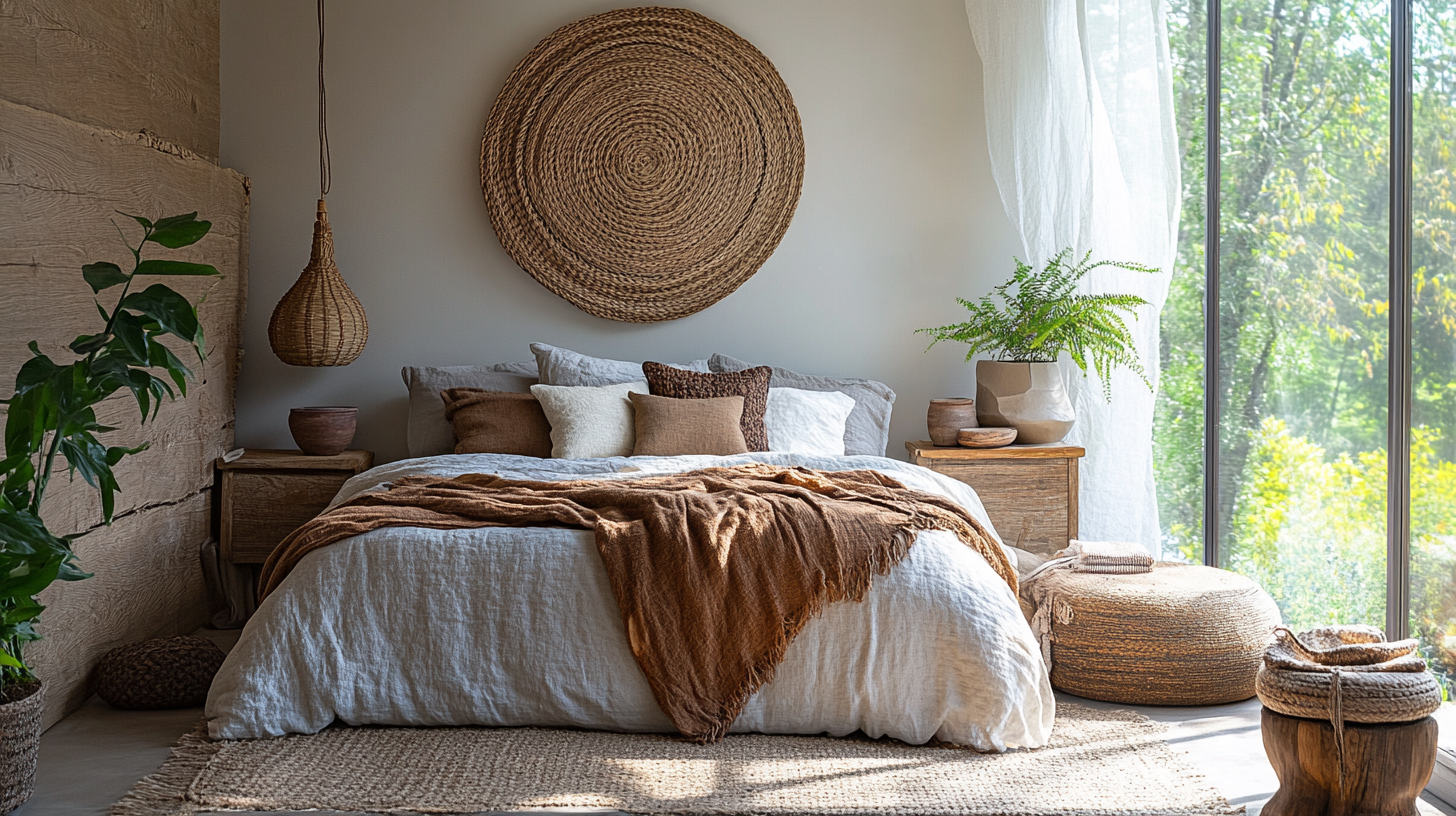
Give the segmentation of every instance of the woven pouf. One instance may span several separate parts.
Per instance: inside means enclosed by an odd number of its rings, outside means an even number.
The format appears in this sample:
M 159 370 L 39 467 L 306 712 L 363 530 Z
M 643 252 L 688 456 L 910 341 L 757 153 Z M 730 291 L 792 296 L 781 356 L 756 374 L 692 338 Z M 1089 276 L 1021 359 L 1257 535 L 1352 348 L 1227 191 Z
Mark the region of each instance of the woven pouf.
M 150 710 L 201 706 L 205 701 L 210 685 L 226 656 L 222 649 L 208 639 L 195 636 L 180 636 L 142 641 L 113 649 L 103 656 L 96 669 L 96 691 L 101 698 L 114 707 L 122 709 Z
M 1265 646 L 1282 618 L 1273 600 L 1251 580 L 1231 572 L 1203 566 L 1157 563 L 1151 572 L 1139 574 L 1089 574 L 1060 568 L 1040 574 L 1026 589 L 1037 610 L 1033 626 L 1050 652 L 1051 682 L 1055 688 L 1084 697 L 1116 703 L 1166 705 L 1214 705 L 1252 698 Z

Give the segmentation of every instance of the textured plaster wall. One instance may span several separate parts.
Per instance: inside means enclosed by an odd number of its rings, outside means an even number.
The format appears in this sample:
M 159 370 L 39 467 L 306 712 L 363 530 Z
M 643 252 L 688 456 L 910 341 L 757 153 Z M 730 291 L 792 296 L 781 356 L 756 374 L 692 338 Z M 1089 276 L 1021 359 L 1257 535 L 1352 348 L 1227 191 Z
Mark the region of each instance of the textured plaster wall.
M 454 365 L 529 359 L 527 343 L 538 340 L 620 359 L 685 360 L 718 352 L 809 372 L 882 379 L 899 393 L 890 454 L 903 457 L 903 440 L 925 437 L 925 405 L 931 397 L 965 394 L 974 379 L 959 350 L 941 346 L 927 354 L 914 328 L 959 320 L 956 295 L 978 296 L 1009 274 L 1015 243 L 993 182 L 986 147 L 980 69 L 960 0 L 692 0 L 681 4 L 723 23 L 754 44 L 773 61 L 795 97 L 806 138 L 806 171 L 798 210 L 782 244 L 757 275 L 729 297 L 697 315 L 665 324 L 629 325 L 589 316 L 544 289 L 509 260 L 492 231 L 478 183 L 479 142 L 489 108 L 510 70 L 544 35 L 580 17 L 629 4 L 587 0 L 353 0 L 329 5 L 328 92 L 334 187 L 328 198 L 339 266 L 368 311 L 372 335 L 359 361 L 340 369 L 291 369 L 271 355 L 265 334 L 269 313 L 307 261 L 317 183 L 314 4 L 297 0 L 222 0 L 222 161 L 252 178 L 251 303 L 242 338 L 247 352 L 239 385 L 238 444 L 291 448 L 285 420 L 290 406 L 354 404 L 361 408 L 358 444 L 389 460 L 405 456 L 405 392 L 398 370 L 408 364 Z
M 91 291 L 79 276 L 80 265 L 106 259 L 131 268 L 112 224 L 118 210 L 156 216 L 197 210 L 215 226 L 203 242 L 166 256 L 214 264 L 226 275 L 221 279 L 175 279 L 174 287 L 195 299 L 208 293 L 201 312 L 211 354 L 185 399 L 163 405 L 158 421 L 141 428 L 131 395 L 110 398 L 97 409 L 100 421 L 118 429 L 104 438 L 111 444 L 151 443 L 150 449 L 120 464 L 116 519 L 112 527 L 101 527 L 98 498 L 80 479 L 68 483 L 63 473 L 48 493 L 41 514 L 56 533 L 89 532 L 75 544 L 83 567 L 96 576 L 78 583 L 57 583 L 41 595 L 43 639 L 25 652 L 47 687 L 47 726 L 89 697 L 92 667 L 109 648 L 144 638 L 189 632 L 204 622 L 208 606 L 197 550 L 208 535 L 212 461 L 232 445 L 238 335 L 246 289 L 248 198 L 245 178 L 216 164 L 218 124 L 218 5 L 194 0 L 116 0 L 94 3 L 0 0 L 0 315 L 0 396 L 9 396 L 15 370 L 30 356 L 25 344 L 34 338 L 53 359 L 69 361 L 66 345 L 78 334 L 94 332 L 98 321 Z

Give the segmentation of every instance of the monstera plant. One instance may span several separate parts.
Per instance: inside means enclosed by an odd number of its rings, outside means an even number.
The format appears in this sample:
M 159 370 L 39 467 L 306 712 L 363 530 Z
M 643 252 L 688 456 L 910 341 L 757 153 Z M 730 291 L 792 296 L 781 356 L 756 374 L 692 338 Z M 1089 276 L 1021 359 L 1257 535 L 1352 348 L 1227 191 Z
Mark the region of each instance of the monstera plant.
M 196 308 L 185 296 L 155 279 L 178 276 L 218 276 L 218 270 L 206 264 L 141 257 L 150 244 L 173 250 L 194 244 L 207 234 L 212 224 L 191 213 L 155 220 L 130 215 L 142 231 L 134 247 L 122 228 L 117 228 L 131 255 L 130 272 L 106 261 L 84 265 L 80 273 L 95 295 L 100 324 L 94 334 L 82 334 L 69 344 L 70 359 L 52 359 L 35 340 L 28 343 L 31 355 L 16 374 L 13 394 L 7 400 L 3 458 L 0 462 L 0 709 L 38 694 L 39 684 L 23 656 L 24 645 L 39 638 L 35 626 L 43 609 L 36 596 L 54 581 L 87 579 L 71 545 L 82 534 L 51 531 L 42 517 L 43 501 L 52 482 L 62 470 L 100 492 L 101 522 L 111 523 L 119 484 L 113 469 L 125 458 L 148 447 L 107 446 L 100 437 L 115 429 L 99 423 L 95 406 L 123 389 L 133 394 L 143 423 L 155 418 L 163 400 L 185 395 L 191 370 L 166 342 L 205 360 L 205 343 Z

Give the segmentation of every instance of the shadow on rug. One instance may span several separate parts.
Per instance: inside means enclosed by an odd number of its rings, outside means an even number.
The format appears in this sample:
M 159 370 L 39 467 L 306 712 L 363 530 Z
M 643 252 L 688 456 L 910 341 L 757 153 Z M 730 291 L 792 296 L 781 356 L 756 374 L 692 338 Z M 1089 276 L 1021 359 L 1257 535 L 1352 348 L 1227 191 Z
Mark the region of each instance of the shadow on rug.
M 112 816 L 167 816 L 219 809 L 274 811 L 323 810 L 459 813 L 569 807 L 610 808 L 634 813 L 739 814 L 895 814 L 899 816 L 1021 814 L 1036 816 L 1091 814 L 1182 816 L 1240 813 L 1162 739 L 1167 728 L 1131 711 L 1100 711 L 1072 704 L 1060 704 L 1051 742 L 1046 748 L 987 754 L 945 746 L 911 746 L 891 740 L 734 734 L 718 744 L 700 746 L 669 736 L 526 728 L 443 728 L 333 727 L 318 734 L 270 739 L 212 742 L 202 731 L 183 737 L 170 759 L 111 808 Z

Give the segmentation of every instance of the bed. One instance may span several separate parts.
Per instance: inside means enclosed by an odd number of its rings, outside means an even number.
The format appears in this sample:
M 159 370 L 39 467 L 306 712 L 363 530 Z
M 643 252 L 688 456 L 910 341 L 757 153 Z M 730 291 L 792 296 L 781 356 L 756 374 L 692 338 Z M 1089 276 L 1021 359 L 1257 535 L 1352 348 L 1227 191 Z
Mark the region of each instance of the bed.
M 337 721 L 352 725 L 460 725 L 568 727 L 633 732 L 672 732 L 628 648 L 620 616 L 590 532 L 550 528 L 453 530 L 386 527 L 309 554 L 257 611 L 213 683 L 206 709 L 211 737 L 227 739 L 314 733 Z M 864 603 L 837 603 L 807 625 L 790 647 L 773 681 L 756 693 L 734 723 L 733 732 L 888 736 L 917 745 L 935 739 L 989 751 L 1044 745 L 1053 722 L 1054 702 L 1037 644 L 1011 591 L 983 559 L 948 532 L 926 531 L 893 572 L 876 580 Z M 564 460 L 485 454 L 428 457 L 387 464 L 350 479 L 334 504 L 405 476 L 492 473 L 519 480 L 626 479 L 750 462 L 835 470 L 875 469 L 917 489 L 953 498 L 989 526 L 979 500 L 968 486 L 922 468 L 880 457 L 757 453 L 728 457 L 646 457 Z
M 953 532 L 920 525 L 906 556 L 871 580 L 861 602 L 830 603 L 793 638 L 772 676 L 729 721 L 734 732 L 888 736 L 916 745 L 935 739 L 988 751 L 1045 745 L 1055 716 L 1052 692 L 1039 648 L 1005 576 L 1010 569 L 979 499 L 969 486 L 926 469 L 884 457 L 894 392 L 879 382 L 800 374 L 719 355 L 685 364 L 634 363 L 598 358 L 543 344 L 531 344 L 536 361 L 477 367 L 407 368 L 401 373 L 410 393 L 409 459 L 377 467 L 346 482 L 332 506 L 417 476 L 447 479 L 476 473 L 534 482 L 640 479 L 749 464 L 828 471 L 878 471 L 909 489 L 937 495 L 981 523 L 975 550 Z M 461 725 L 566 727 L 632 732 L 675 731 L 634 653 L 597 542 L 590 530 L 523 526 L 441 530 L 389 525 L 346 537 L 301 556 L 261 604 L 213 683 L 206 710 L 214 739 L 252 738 L 316 732 L 333 724 L 438 726 Z M 735 378 L 763 398 L 751 413 L 745 397 L 718 424 L 737 446 L 764 430 L 769 451 L 728 455 L 624 456 L 643 452 L 644 416 L 621 438 L 634 390 L 659 394 L 679 380 L 715 386 Z M 456 410 L 464 405 L 494 428 L 478 438 Z M 552 406 L 562 396 L 598 401 L 566 413 Z M 568 452 L 603 429 L 609 432 L 577 459 Z M 686 428 L 695 437 L 708 428 L 697 418 Z M 527 407 L 519 427 L 503 417 Z M 674 535 L 659 552 L 672 559 Z M 476 396 L 454 402 L 459 387 Z

